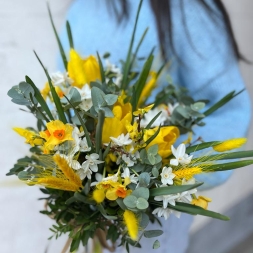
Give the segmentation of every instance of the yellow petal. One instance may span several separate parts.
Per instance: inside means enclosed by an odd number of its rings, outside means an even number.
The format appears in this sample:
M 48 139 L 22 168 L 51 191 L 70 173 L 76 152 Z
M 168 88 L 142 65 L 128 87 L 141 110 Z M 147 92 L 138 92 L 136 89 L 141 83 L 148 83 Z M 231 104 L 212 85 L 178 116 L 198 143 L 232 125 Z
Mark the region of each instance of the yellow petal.
M 236 138 L 232 139 L 225 141 L 220 144 L 213 147 L 214 150 L 218 152 L 223 152 L 228 151 L 230 150 L 239 148 L 246 143 L 247 139 L 245 138 Z

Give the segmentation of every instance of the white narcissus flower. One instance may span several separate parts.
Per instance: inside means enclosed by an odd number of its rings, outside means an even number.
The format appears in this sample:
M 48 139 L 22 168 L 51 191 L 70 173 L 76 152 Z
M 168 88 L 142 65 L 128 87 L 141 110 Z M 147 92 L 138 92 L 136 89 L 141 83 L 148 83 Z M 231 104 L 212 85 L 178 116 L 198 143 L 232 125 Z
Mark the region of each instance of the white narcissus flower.
M 125 178 L 129 178 L 131 182 L 132 183 L 137 184 L 138 182 L 138 178 L 134 175 L 136 174 L 132 174 L 131 176 L 130 171 L 128 167 L 126 167 L 121 175 L 121 177 Z
M 195 187 L 194 189 L 192 189 L 188 191 L 186 191 L 181 193 L 179 199 L 178 197 L 177 201 L 187 203 L 191 203 L 192 199 L 192 198 L 191 194 L 195 194 L 197 191 L 197 190 Z M 183 179 L 182 181 L 182 185 L 191 185 L 195 184 L 195 179 L 193 178 L 189 180 L 187 180 Z
M 119 86 L 123 77 L 122 72 L 121 74 L 121 69 L 117 67 L 115 66 L 117 65 L 111 64 L 111 63 L 107 58 L 105 62 L 106 68 L 107 69 L 105 70 L 110 71 L 116 74 L 116 80 L 115 78 L 114 83 L 118 86 Z
M 159 201 L 163 201 L 163 208 L 167 208 L 168 203 L 174 206 L 175 206 L 175 200 L 181 195 L 177 194 L 169 194 L 171 195 L 167 195 L 155 196 L 154 200 Z M 161 187 L 165 187 L 167 186 L 163 186 Z
M 141 127 L 146 127 L 155 116 L 160 112 L 162 112 L 152 125 L 151 127 L 156 127 L 162 125 L 164 125 L 164 123 L 167 119 L 167 112 L 164 108 L 158 107 L 153 108 L 155 109 L 150 110 L 146 113 L 144 117 L 141 121 L 141 123 L 140 121 Z
M 89 147 L 87 141 L 86 137 L 84 137 L 80 142 L 80 151 L 83 152 L 87 152 L 91 150 L 91 147 Z
M 129 145 L 133 142 L 131 141 L 133 140 L 129 139 L 129 134 L 128 132 L 125 136 L 122 132 L 122 134 L 117 137 L 118 138 L 112 137 L 109 138 L 113 141 L 113 143 L 119 146 L 122 146 Z
M 99 156 L 98 154 L 94 153 L 90 154 L 92 155 L 86 155 L 85 158 L 87 159 L 84 163 L 83 161 L 82 167 L 84 171 L 88 171 L 86 170 L 89 169 L 93 171 L 93 172 L 97 172 L 98 171 L 98 167 L 97 165 L 101 163 L 104 163 L 104 161 L 102 161 L 98 160 Z
M 65 159 L 70 167 L 75 170 L 79 170 L 81 167 L 80 163 L 76 160 L 73 160 L 73 155 L 67 155 L 69 156 L 62 154 L 57 153 L 61 156 L 61 157 Z
M 122 160 L 125 162 L 128 167 L 132 167 L 134 165 L 134 161 L 128 156 L 125 154 L 122 155 Z
M 54 72 L 56 73 L 51 74 L 51 79 L 54 85 L 57 86 L 61 86 L 66 84 L 67 83 L 71 85 L 74 81 L 68 76 L 68 73 Z
M 173 165 L 178 166 L 178 164 L 185 165 L 190 163 L 193 156 L 191 155 L 190 157 L 189 155 L 185 153 L 186 149 L 185 144 L 180 144 L 176 150 L 172 144 L 171 146 L 171 150 L 176 159 L 172 159 L 170 160 L 170 164 Z
M 77 88 L 75 87 L 78 91 L 81 97 L 81 101 L 82 101 L 79 105 L 79 106 L 82 110 L 87 111 L 91 108 L 93 104 L 92 103 L 91 94 L 91 90 L 88 84 L 85 84 L 82 88 L 82 89 Z
M 163 185 L 173 185 L 173 179 L 176 175 L 172 173 L 172 168 L 170 167 L 165 167 L 167 166 L 163 167 L 162 172 L 160 175 L 161 175 L 161 181 Z
M 87 177 L 89 179 L 91 179 L 92 172 L 89 168 L 85 167 L 87 168 L 82 168 L 77 171 L 77 173 L 80 177 L 81 181 L 82 180 Z
M 176 211 L 168 208 L 159 207 L 159 208 L 154 209 L 152 213 L 153 214 L 157 214 L 158 217 L 164 217 L 166 221 L 168 219 L 171 213 L 172 213 L 178 218 L 180 218 L 181 212 Z
M 169 116 L 172 115 L 173 112 L 178 105 L 179 107 L 179 103 L 176 103 L 173 105 L 169 103 L 168 105 L 167 112 Z

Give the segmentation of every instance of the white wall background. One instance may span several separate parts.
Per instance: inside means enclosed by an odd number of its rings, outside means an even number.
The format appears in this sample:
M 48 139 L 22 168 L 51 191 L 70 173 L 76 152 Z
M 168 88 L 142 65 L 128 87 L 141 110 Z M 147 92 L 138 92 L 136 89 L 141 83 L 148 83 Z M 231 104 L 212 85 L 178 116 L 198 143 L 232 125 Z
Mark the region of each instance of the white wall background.
M 15 178 L 5 176 L 16 160 L 27 153 L 27 149 L 22 139 L 10 129 L 15 126 L 26 127 L 34 124 L 33 117 L 18 110 L 18 106 L 12 103 L 6 94 L 9 88 L 23 80 L 26 74 L 41 88 L 46 80 L 43 72 L 32 51 L 36 51 L 50 71 L 56 71 L 55 67 L 57 47 L 47 14 L 46 1 L 42 0 L 0 0 L 0 88 L 0 113 L 2 121 L 0 125 L 1 143 L 0 147 L 1 155 L 0 194 L 0 252 L 11 253 L 43 253 L 48 243 L 47 239 L 52 233 L 48 230 L 51 222 L 46 216 L 39 214 L 39 210 L 43 209 L 43 202 L 36 200 L 43 195 L 37 189 L 31 188 L 21 183 Z M 223 185 L 204 194 L 214 199 L 209 209 L 223 212 L 253 192 L 252 175 L 253 177 L 252 166 L 235 172 L 231 179 Z M 253 61 L 253 31 L 251 26 L 253 19 L 253 0 L 224 0 L 231 15 L 236 37 L 241 50 L 246 57 Z M 56 0 L 51 0 L 50 3 L 56 25 L 59 29 L 62 26 L 66 10 L 70 1 Z M 241 67 L 243 76 L 253 99 L 253 65 L 247 65 L 243 63 Z M 192 227 L 193 232 L 204 226 L 210 219 L 197 216 Z M 52 243 L 50 252 L 59 252 L 64 243 L 65 238 L 57 243 Z M 253 147 L 252 141 L 253 133 L 251 127 L 248 149 Z

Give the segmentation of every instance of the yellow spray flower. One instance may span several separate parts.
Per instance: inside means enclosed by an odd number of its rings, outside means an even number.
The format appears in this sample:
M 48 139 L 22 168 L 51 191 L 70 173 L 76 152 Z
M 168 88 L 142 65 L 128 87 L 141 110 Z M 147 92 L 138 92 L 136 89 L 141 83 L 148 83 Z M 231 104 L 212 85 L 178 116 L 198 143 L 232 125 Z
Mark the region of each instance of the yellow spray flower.
M 246 143 L 247 139 L 245 138 L 233 138 L 235 139 L 231 139 L 223 142 L 222 143 L 217 145 L 213 147 L 214 150 L 218 152 L 223 152 L 228 151 L 230 150 L 239 148 Z
M 202 208 L 207 209 L 208 205 L 208 203 L 212 201 L 212 199 L 204 196 L 200 196 L 196 199 L 193 199 L 191 203 L 191 204 L 202 207 Z
M 68 63 L 68 73 L 70 78 L 74 80 L 74 83 L 71 85 L 78 87 L 78 88 L 82 88 L 84 84 L 90 84 L 91 81 L 101 80 L 101 78 L 99 66 L 98 62 L 94 56 L 90 56 L 85 59 L 82 59 L 74 49 L 70 49 L 70 59 Z
M 26 143 L 30 144 L 32 146 L 38 145 L 39 146 L 43 145 L 44 141 L 36 132 L 28 130 L 29 129 L 25 129 L 16 127 L 17 128 L 13 128 L 14 131 L 18 133 L 18 134 L 26 139 Z
M 136 111 L 133 112 L 133 114 L 134 116 L 143 115 L 149 111 L 153 108 L 154 104 L 150 104 L 152 105 L 147 106 L 144 108 L 140 108 Z
M 123 218 L 124 222 L 126 225 L 128 232 L 128 233 L 132 240 L 137 240 L 138 234 L 138 221 L 136 216 L 132 211 L 128 210 L 126 210 L 123 214 Z
M 102 142 L 104 143 L 108 143 L 111 141 L 110 137 L 114 137 L 116 138 L 123 133 L 124 134 L 128 133 L 127 132 L 126 126 L 126 122 L 131 122 L 132 118 L 132 107 L 130 103 L 123 104 L 125 103 L 121 102 L 121 98 L 120 96 L 118 100 L 113 107 L 113 111 L 114 117 L 112 118 L 105 118 L 102 135 Z
M 179 136 L 180 134 L 178 128 L 173 126 L 166 126 L 160 128 L 160 132 L 159 133 L 153 141 L 146 147 L 147 149 L 151 146 L 155 145 L 156 143 L 158 146 L 158 154 L 163 158 L 164 158 L 168 157 L 171 153 L 171 146 L 176 140 Z M 143 137 L 144 141 L 146 141 L 155 134 L 158 129 L 158 127 L 155 127 L 155 128 L 147 130 L 144 131 L 144 135 Z
M 157 82 L 157 73 L 153 71 L 152 70 L 149 74 L 150 78 L 149 80 L 144 87 L 141 93 L 138 104 L 138 107 L 144 103 L 145 103 L 145 102 L 150 95 L 152 91 L 156 88 Z
M 173 170 L 173 174 L 177 175 L 176 176 L 176 178 L 180 179 L 184 179 L 185 178 L 186 180 L 190 180 L 193 176 L 199 174 L 203 172 L 202 169 L 203 168 L 197 167 L 192 167 L 190 168 L 182 168 L 175 170 Z
M 46 139 L 45 148 L 52 149 L 54 148 L 54 146 L 58 145 L 68 140 L 73 140 L 72 135 L 73 127 L 69 124 L 65 124 L 59 120 L 54 120 L 56 121 L 52 121 L 46 124 L 47 130 L 45 131 L 40 132 L 40 135 L 41 137 Z

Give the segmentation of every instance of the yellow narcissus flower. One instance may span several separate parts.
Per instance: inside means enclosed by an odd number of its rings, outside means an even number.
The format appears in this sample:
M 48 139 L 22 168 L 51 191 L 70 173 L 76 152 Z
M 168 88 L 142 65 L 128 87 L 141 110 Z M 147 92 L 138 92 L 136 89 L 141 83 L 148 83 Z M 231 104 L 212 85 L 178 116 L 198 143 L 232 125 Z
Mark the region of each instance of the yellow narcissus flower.
M 81 89 L 82 88 L 84 84 L 90 84 L 91 81 L 101 80 L 101 78 L 99 66 L 98 62 L 95 57 L 91 55 L 85 59 L 82 59 L 74 49 L 70 49 L 70 59 L 68 63 L 68 72 L 69 76 L 74 82 L 72 85 L 77 87 Z
M 149 75 L 150 77 L 149 81 L 147 82 L 142 91 L 139 99 L 138 106 L 138 107 L 142 105 L 147 99 L 150 95 L 152 91 L 156 88 L 157 80 L 157 73 L 153 71 L 150 71 Z
M 177 139 L 179 137 L 180 133 L 178 128 L 173 126 L 167 126 L 159 128 L 161 129 L 159 133 L 155 138 L 146 148 L 147 149 L 152 146 L 156 144 L 158 145 L 158 153 L 162 158 L 166 158 L 167 157 L 172 153 L 171 150 L 171 145 L 173 145 Z M 146 141 L 155 134 L 158 129 L 158 127 L 155 127 L 155 128 L 147 130 L 144 131 L 144 135 L 143 137 L 144 141 Z
M 44 141 L 36 132 L 28 130 L 29 129 L 25 129 L 16 127 L 12 129 L 14 130 L 14 131 L 18 133 L 18 134 L 26 139 L 26 143 L 30 144 L 31 146 L 35 146 L 35 145 L 39 146 L 43 145 Z
M 50 87 L 48 82 L 47 81 L 44 87 L 41 91 L 41 94 L 46 101 L 46 99 L 50 91 Z
M 116 139 L 119 135 L 128 133 L 127 132 L 126 125 L 127 122 L 131 122 L 132 118 L 132 105 L 129 103 L 124 104 L 124 103 L 125 102 L 121 101 L 121 97 L 119 96 L 118 100 L 113 107 L 112 112 L 113 110 L 114 117 L 112 118 L 105 118 L 102 135 L 102 142 L 104 143 L 108 143 L 111 141 L 110 137 L 115 137 Z
M 200 196 L 196 199 L 193 199 L 191 203 L 191 204 L 202 207 L 202 208 L 207 209 L 208 205 L 208 203 L 212 201 L 212 199 L 204 196 Z
M 52 121 L 46 124 L 47 130 L 45 131 L 40 132 L 40 136 L 46 140 L 45 147 L 47 149 L 53 149 L 54 147 L 55 146 L 60 144 L 68 140 L 73 140 L 72 134 L 73 130 L 73 127 L 69 124 L 65 124 L 59 120 L 54 120 L 56 121 Z

